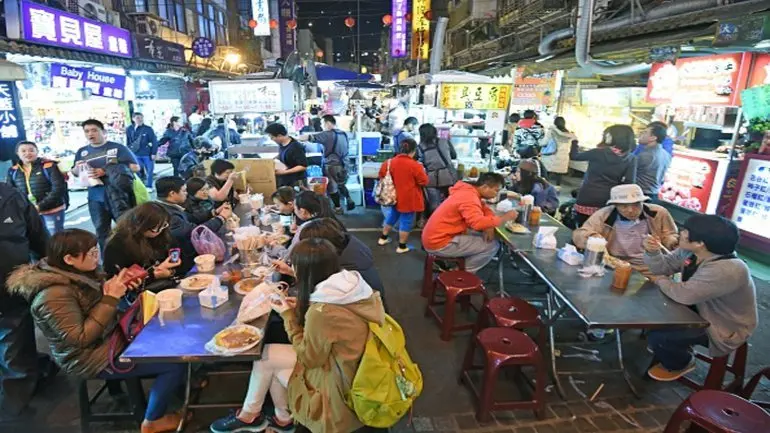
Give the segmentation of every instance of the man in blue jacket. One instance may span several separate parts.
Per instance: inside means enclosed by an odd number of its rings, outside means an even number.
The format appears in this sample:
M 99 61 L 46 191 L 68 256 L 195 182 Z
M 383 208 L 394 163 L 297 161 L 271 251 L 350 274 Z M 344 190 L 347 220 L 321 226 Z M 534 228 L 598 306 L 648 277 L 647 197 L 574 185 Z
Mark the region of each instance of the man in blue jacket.
M 675 144 L 672 138 L 667 135 L 660 143 L 661 147 L 666 151 L 673 157 L 674 144 Z M 668 126 L 664 123 L 659 121 L 653 121 L 648 124 L 646 128 L 663 128 L 664 130 L 668 130 Z M 638 155 L 644 149 L 645 143 L 639 143 L 633 152 L 634 155 Z
M 128 127 L 126 132 L 127 138 L 126 145 L 134 154 L 139 165 L 144 173 L 144 182 L 147 187 L 151 188 L 153 183 L 154 165 L 158 148 L 158 141 L 153 129 L 144 123 L 143 113 L 135 112 L 133 115 L 134 124 Z

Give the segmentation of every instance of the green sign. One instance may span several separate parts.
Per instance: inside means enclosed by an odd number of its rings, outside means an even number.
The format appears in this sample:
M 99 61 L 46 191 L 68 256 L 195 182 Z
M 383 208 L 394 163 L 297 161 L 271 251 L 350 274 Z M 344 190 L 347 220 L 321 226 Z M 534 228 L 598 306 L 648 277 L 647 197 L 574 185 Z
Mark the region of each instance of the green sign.
M 770 118 L 770 85 L 761 86 L 750 88 L 742 91 L 741 98 L 744 114 L 746 118 L 751 119 L 757 118 L 766 119 Z

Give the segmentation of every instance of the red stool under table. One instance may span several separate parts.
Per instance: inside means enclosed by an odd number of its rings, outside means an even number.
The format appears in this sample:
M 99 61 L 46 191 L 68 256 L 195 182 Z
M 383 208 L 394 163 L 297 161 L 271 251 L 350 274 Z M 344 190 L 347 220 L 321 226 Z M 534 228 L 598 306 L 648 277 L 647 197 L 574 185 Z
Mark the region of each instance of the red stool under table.
M 738 392 L 742 389 L 745 375 L 748 349 L 748 344 L 745 343 L 734 351 L 732 364 L 729 363 L 730 354 L 720 357 L 714 358 L 701 353 L 695 352 L 694 356 L 701 361 L 707 362 L 710 366 L 705 382 L 701 384 L 685 376 L 678 379 L 679 382 L 695 390 L 720 390 L 730 392 Z M 732 373 L 734 377 L 732 381 L 725 386 L 722 385 L 727 372 Z
M 465 259 L 462 257 L 456 258 L 442 257 L 428 252 L 424 264 L 424 271 L 421 295 L 423 297 L 427 297 L 435 284 L 434 272 L 433 269 L 434 265 L 437 260 L 457 264 L 458 270 L 465 271 Z
M 490 412 L 499 410 L 528 409 L 533 410 L 538 419 L 543 419 L 545 411 L 546 368 L 540 348 L 523 332 L 510 328 L 488 328 L 482 330 L 472 338 L 470 356 L 465 358 L 462 369 L 460 380 L 468 385 L 478 401 L 476 417 L 481 423 L 489 420 Z M 494 397 L 494 389 L 500 370 L 504 367 L 516 367 L 520 370 L 521 366 L 533 366 L 535 370 L 534 395 L 531 401 L 496 401 Z M 469 375 L 470 371 L 483 369 L 483 377 L 480 389 L 476 389 Z M 484 366 L 474 365 L 474 353 L 476 348 L 481 348 L 484 355 Z
M 455 325 L 455 308 L 459 298 L 463 311 L 469 307 L 477 311 L 481 310 L 470 302 L 470 297 L 474 295 L 481 295 L 485 303 L 487 299 L 487 294 L 482 281 L 474 274 L 464 271 L 449 271 L 441 273 L 437 278 L 436 283 L 429 292 L 428 301 L 425 312 L 426 317 L 432 316 L 441 328 L 441 339 L 447 341 L 451 339 L 451 334 L 456 331 L 472 329 L 476 326 L 472 322 L 460 325 Z M 445 301 L 436 301 L 436 294 L 437 290 L 445 290 Z M 436 310 L 435 306 L 445 305 L 443 318 Z
M 711 390 L 703 390 L 692 394 L 680 404 L 666 426 L 664 433 L 679 433 L 681 425 L 687 421 L 712 433 L 757 433 L 770 431 L 770 415 L 758 406 L 742 398 L 726 392 Z
M 770 380 L 770 367 L 767 367 L 759 372 L 753 376 L 739 394 L 742 397 L 763 408 L 763 409 L 770 410 L 770 402 L 760 401 L 755 401 L 751 399 L 752 395 L 760 381 L 762 377 L 764 377 Z
M 513 297 L 496 297 L 490 299 L 483 307 L 479 314 L 474 333 L 478 332 L 482 329 L 489 327 L 505 327 L 520 330 L 524 330 L 530 328 L 538 328 L 538 333 L 537 341 L 542 351 L 545 346 L 545 342 L 546 332 L 545 325 L 541 319 L 538 309 L 525 300 Z

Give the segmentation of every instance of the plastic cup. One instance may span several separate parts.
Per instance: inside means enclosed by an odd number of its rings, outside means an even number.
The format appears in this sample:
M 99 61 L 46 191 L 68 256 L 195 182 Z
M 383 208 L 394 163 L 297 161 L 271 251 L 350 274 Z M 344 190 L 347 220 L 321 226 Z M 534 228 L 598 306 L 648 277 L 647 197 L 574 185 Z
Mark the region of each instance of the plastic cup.
M 620 290 L 624 290 L 627 288 L 632 272 L 632 267 L 627 263 L 619 263 L 615 267 L 612 286 L 616 289 Z
M 212 254 L 206 254 L 197 256 L 194 260 L 199 272 L 210 272 L 214 271 L 215 267 L 215 263 L 216 257 Z

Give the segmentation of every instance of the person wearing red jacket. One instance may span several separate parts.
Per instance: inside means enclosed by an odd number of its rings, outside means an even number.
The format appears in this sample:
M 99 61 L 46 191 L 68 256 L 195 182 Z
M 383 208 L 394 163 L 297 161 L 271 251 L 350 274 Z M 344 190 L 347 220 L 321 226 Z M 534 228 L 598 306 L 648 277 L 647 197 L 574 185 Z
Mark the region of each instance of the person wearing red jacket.
M 475 183 L 458 182 L 450 188 L 448 197 L 430 217 L 422 232 L 422 242 L 426 252 L 445 257 L 464 257 L 466 271 L 475 273 L 488 264 L 498 251 L 500 245 L 495 239 L 495 228 L 504 222 L 517 219 L 518 211 L 512 210 L 498 217 L 483 201 L 497 198 L 504 181 L 503 175 L 495 173 L 482 173 Z
M 417 142 L 412 139 L 403 139 L 400 145 L 400 154 L 396 156 L 380 167 L 379 176 L 380 180 L 385 176 L 389 167 L 396 193 L 397 200 L 395 206 L 386 219 L 381 236 L 378 241 L 379 246 L 386 245 L 391 241 L 389 234 L 398 222 L 399 244 L 396 252 L 400 254 L 408 252 L 407 240 L 410 232 L 414 225 L 416 213 L 424 211 L 425 207 L 422 189 L 429 182 L 424 166 L 414 159 L 417 151 Z

